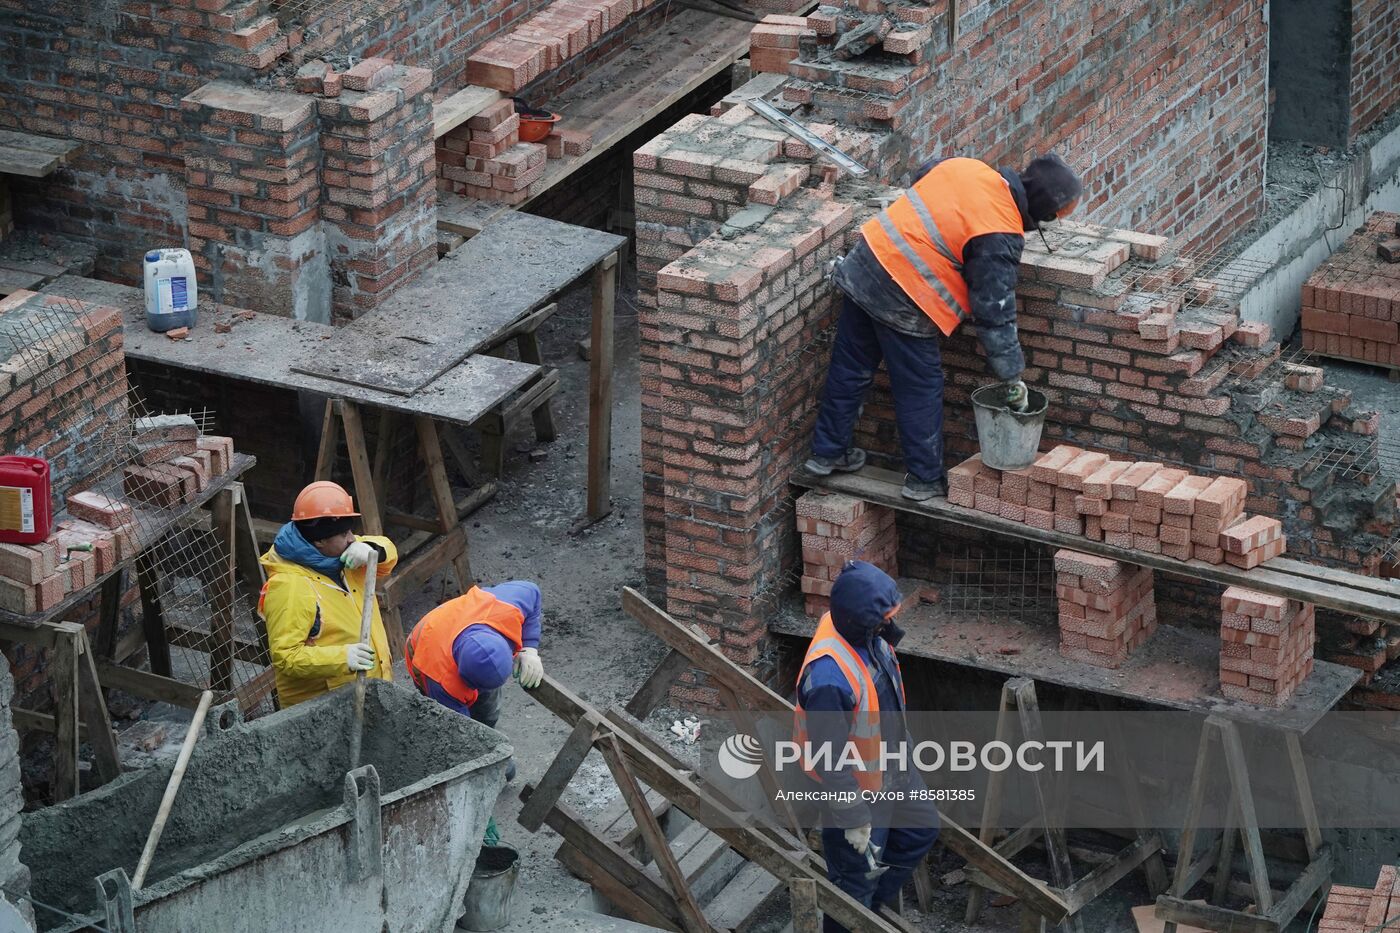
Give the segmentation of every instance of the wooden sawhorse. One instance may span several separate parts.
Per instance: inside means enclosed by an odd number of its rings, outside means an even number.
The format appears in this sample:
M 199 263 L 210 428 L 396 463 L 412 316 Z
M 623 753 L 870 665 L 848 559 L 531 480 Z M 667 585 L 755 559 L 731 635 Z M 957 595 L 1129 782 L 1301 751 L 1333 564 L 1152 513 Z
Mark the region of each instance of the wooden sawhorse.
M 315 473 L 316 480 L 330 479 L 343 427 L 355 496 L 362 514 L 361 525 L 367 535 L 383 535 L 386 524 L 392 523 L 416 529 L 400 546 L 400 563 L 379 593 L 393 657 L 402 657 L 406 635 L 403 629 L 401 603 L 404 595 L 446 567 L 451 566 L 463 593 L 473 585 L 468 540 L 459 520 L 495 492 L 495 483 L 482 487 L 459 502 L 453 499 L 436 422 L 427 416 L 414 416 L 419 452 L 436 514 L 430 519 L 385 508 L 385 476 L 400 415 L 382 411 L 373 462 L 365 437 L 361 409 L 353 402 L 338 398 L 327 399 Z M 454 455 L 463 460 L 462 452 L 454 448 Z
M 1166 890 L 1166 872 L 1162 854 L 1164 845 L 1159 833 L 1147 830 L 1147 817 L 1140 789 L 1129 768 L 1123 768 L 1123 791 L 1129 814 L 1138 830 L 1136 839 L 1080 878 L 1075 877 L 1062 816 L 1066 783 L 1063 779 L 1052 783 L 1039 772 L 1028 772 L 1043 825 L 1031 823 L 1013 832 L 994 847 L 998 854 L 1009 860 L 1043 836 L 1052 890 L 1069 905 L 1069 915 L 1060 926 L 1061 930 L 1085 933 L 1082 919 L 1076 915 L 1131 871 L 1143 866 L 1149 890 L 1154 896 Z M 1002 688 L 995 741 L 1009 743 L 1014 721 L 1019 724 L 1024 741 L 1045 743 L 1045 735 L 1034 682 L 1026 677 L 1010 678 Z M 990 772 L 978 837 L 983 844 L 991 845 L 999 827 L 1005 779 L 1005 771 Z M 969 870 L 971 888 L 965 919 L 971 925 L 981 911 L 985 890 L 1005 891 L 977 871 Z M 1043 919 L 1023 905 L 1022 931 L 1042 930 Z M 1125 747 L 1115 735 L 1113 747 Z
M 1284 731 L 1284 739 L 1304 828 L 1304 840 L 1310 862 L 1287 890 L 1278 896 L 1271 888 L 1245 755 L 1237 723 L 1212 715 L 1203 726 L 1171 892 L 1157 897 L 1156 916 L 1165 920 L 1164 933 L 1176 933 L 1178 922 L 1238 933 L 1280 933 L 1314 895 L 1324 896 L 1330 883 L 1333 858 L 1329 846 L 1324 846 L 1298 733 Z M 1199 858 L 1194 854 L 1210 778 L 1210 760 L 1218 741 L 1222 751 L 1230 784 L 1227 815 L 1222 833 L 1209 843 Z M 1237 833 L 1243 849 L 1250 876 L 1249 895 L 1253 898 L 1255 914 L 1219 907 L 1230 887 L 1231 870 Z M 1185 899 L 1192 887 L 1206 877 L 1213 865 L 1216 870 L 1210 902 L 1202 905 Z

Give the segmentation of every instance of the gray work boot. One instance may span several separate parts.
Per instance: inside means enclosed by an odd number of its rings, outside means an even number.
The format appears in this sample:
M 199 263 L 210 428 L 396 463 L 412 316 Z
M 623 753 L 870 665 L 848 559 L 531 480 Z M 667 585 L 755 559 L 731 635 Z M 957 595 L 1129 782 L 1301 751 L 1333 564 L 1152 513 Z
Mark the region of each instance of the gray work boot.
M 946 498 L 948 491 L 947 479 L 940 479 L 928 482 L 918 480 L 907 473 L 901 490 L 902 497 L 915 501 L 923 501 L 933 498 Z
M 838 458 L 812 456 L 804 463 L 804 468 L 808 473 L 820 477 L 825 477 L 834 472 L 854 472 L 860 470 L 866 463 L 866 454 L 864 450 L 852 447 L 847 449 L 844 455 Z

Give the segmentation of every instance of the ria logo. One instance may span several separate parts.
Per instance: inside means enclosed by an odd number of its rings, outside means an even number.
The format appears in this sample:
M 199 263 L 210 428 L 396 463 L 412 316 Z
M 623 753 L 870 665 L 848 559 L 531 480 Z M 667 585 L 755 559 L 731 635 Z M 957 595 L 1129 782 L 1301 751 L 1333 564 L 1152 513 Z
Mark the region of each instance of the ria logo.
M 748 734 L 737 733 L 725 739 L 718 752 L 718 758 L 721 769 L 727 776 L 739 780 L 751 778 L 757 774 L 763 763 L 762 748 L 758 740 Z

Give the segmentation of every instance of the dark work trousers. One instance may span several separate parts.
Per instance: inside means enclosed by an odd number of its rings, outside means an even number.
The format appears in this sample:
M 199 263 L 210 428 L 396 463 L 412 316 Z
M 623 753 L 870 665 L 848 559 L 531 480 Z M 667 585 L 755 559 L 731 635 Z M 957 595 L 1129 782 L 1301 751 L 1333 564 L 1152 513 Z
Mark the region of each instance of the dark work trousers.
M 872 823 L 871 844 L 879 848 L 878 863 L 890 866 L 877 880 L 865 878 L 870 869 L 867 857 L 857 852 L 845 839 L 844 830 L 837 828 L 822 828 L 822 844 L 829 880 L 866 906 L 895 905 L 899 892 L 912 875 L 914 869 L 936 842 L 940 823 L 935 804 L 930 801 L 909 799 L 878 801 L 870 804 Z M 910 770 L 905 795 L 922 791 L 926 786 L 917 771 Z M 845 933 L 847 928 L 824 916 L 824 933 Z
M 470 708 L 471 718 L 476 721 L 491 728 L 495 728 L 499 719 L 500 707 L 501 687 L 496 689 L 479 691 L 476 701 Z
M 883 358 L 890 377 L 897 424 L 907 472 L 916 480 L 929 483 L 944 478 L 943 445 L 943 375 L 939 337 L 914 337 L 899 333 L 871 317 L 858 303 L 846 296 L 837 328 L 823 400 L 815 426 L 811 453 L 817 457 L 840 458 L 850 446 L 854 428 L 866 393 Z

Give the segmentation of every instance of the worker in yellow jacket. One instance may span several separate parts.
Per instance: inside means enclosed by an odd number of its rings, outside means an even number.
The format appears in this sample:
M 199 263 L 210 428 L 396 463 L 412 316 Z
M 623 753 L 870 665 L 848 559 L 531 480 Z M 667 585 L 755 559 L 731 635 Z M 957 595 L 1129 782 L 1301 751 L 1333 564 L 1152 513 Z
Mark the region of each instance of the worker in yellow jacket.
M 377 604 L 373 606 L 370 641 L 360 642 L 361 611 L 366 567 L 371 552 L 378 552 L 377 579 L 387 577 L 397 561 L 397 550 L 386 536 L 357 537 L 352 530 L 356 513 L 352 498 L 340 485 L 322 480 L 306 487 L 295 500 L 292 519 L 281 528 L 272 547 L 259 560 L 269 575 L 260 598 L 260 613 L 265 620 L 279 699 L 284 709 L 352 681 L 359 670 L 374 678 L 391 680 L 391 658 L 386 634 Z

